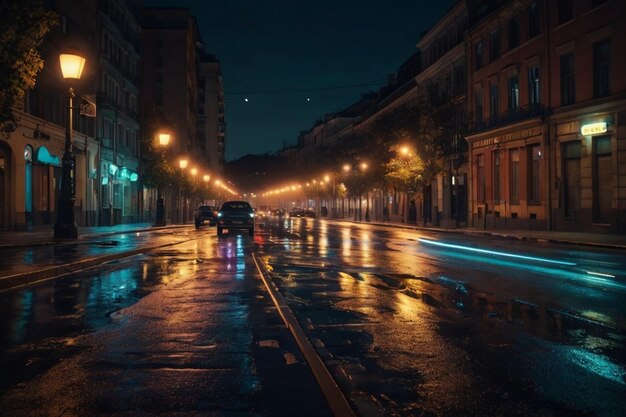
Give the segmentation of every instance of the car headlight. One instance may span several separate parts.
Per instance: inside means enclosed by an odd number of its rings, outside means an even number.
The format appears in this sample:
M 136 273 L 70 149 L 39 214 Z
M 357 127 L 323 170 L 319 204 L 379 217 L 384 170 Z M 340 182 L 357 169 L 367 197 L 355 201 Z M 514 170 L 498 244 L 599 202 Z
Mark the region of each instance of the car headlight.
M 217 217 L 221 217 L 224 215 L 220 212 L 218 212 L 217 215 Z
M 254 213 L 249 213 L 249 215 L 252 219 L 253 218 L 255 217 Z

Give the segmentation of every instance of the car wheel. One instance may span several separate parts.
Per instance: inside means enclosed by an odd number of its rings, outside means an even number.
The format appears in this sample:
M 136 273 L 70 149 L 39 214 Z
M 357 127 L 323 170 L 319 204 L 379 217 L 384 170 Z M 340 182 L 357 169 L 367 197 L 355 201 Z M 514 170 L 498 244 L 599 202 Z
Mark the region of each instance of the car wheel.
M 217 230 L 217 236 L 222 236 L 223 232 L 223 231 L 222 227 L 219 227 L 218 225 Z
M 197 220 L 195 223 L 195 228 L 198 229 L 199 229 L 200 225 L 200 224 Z
M 249 235 L 252 236 L 254 235 L 254 228 L 249 228 Z

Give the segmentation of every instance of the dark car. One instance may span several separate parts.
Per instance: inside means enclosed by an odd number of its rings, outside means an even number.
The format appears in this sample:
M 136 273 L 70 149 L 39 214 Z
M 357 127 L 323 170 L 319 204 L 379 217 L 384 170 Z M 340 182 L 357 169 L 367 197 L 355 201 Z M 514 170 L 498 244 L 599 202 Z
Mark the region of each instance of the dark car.
M 200 205 L 195 211 L 195 225 L 196 229 L 205 224 L 207 224 L 210 226 L 215 226 L 217 223 L 217 211 L 214 206 L 204 205 Z
M 217 215 L 217 235 L 222 236 L 224 228 L 225 229 L 229 230 L 238 229 L 248 230 L 250 236 L 254 235 L 254 210 L 248 202 L 244 201 L 228 201 L 223 204 Z
M 304 215 L 305 217 L 314 218 L 316 217 L 316 214 L 314 210 L 312 209 L 306 209 Z
M 297 207 L 294 207 L 290 210 L 289 215 L 291 217 L 304 217 L 305 215 L 305 210 L 301 208 Z

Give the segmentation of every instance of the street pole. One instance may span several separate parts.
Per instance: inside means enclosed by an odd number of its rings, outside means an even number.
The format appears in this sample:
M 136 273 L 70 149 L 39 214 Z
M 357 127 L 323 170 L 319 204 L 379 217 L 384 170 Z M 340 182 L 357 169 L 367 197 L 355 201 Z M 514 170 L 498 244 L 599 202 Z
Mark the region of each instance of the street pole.
M 75 239 L 79 236 L 75 219 L 74 207 L 75 199 L 75 158 L 72 151 L 72 125 L 73 119 L 72 115 L 73 107 L 73 99 L 75 95 L 73 88 L 69 88 L 68 95 L 68 107 L 67 122 L 65 134 L 65 145 L 62 160 L 62 178 L 59 201 L 58 205 L 57 220 L 54 227 L 54 239 Z

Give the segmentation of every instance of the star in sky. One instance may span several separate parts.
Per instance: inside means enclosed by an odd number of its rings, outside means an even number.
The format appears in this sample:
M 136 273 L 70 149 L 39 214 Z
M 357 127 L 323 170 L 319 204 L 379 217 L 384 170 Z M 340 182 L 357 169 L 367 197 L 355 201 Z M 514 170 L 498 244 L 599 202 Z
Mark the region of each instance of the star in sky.
M 415 45 L 423 32 L 433 26 L 455 4 L 454 0 L 429 1 L 405 0 L 211 0 L 143 0 L 146 7 L 188 7 L 197 20 L 206 51 L 216 55 L 221 64 L 225 95 L 226 137 L 226 160 L 230 161 L 247 154 L 275 153 L 279 149 L 296 144 L 300 132 L 309 130 L 317 121 L 354 103 L 364 94 L 378 89 L 387 83 L 388 76 L 416 51 Z

